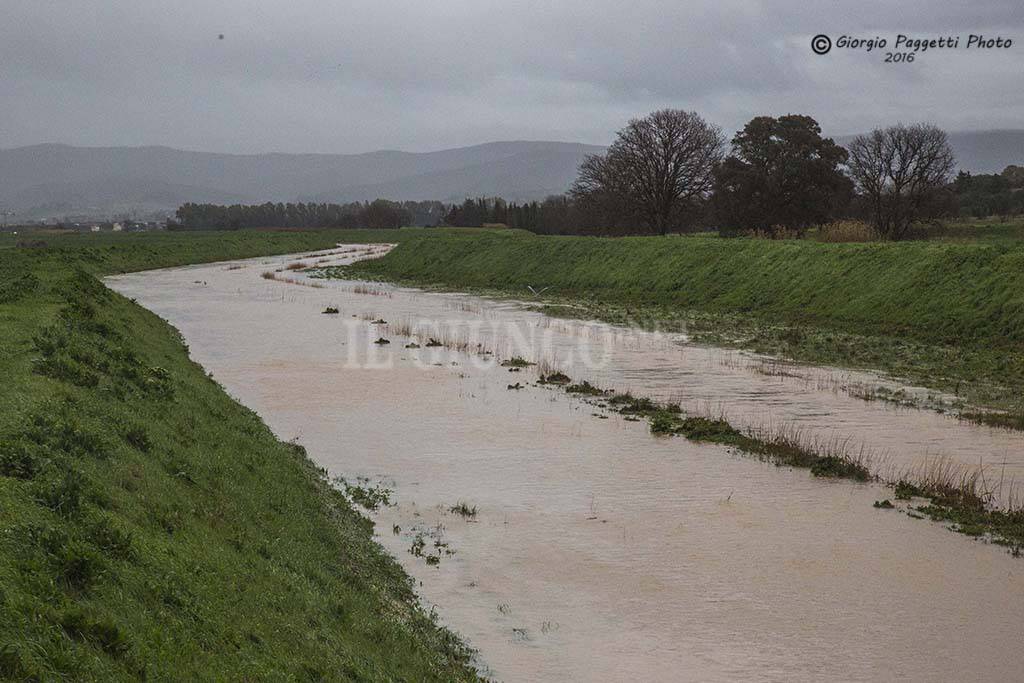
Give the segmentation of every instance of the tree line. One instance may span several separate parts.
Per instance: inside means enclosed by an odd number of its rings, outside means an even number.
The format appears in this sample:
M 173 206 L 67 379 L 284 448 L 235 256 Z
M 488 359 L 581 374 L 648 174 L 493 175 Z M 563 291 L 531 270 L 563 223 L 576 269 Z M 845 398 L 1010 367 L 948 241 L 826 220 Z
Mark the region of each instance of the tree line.
M 344 204 L 276 204 L 223 206 L 187 204 L 179 209 L 175 226 L 187 229 L 234 229 L 250 227 L 338 227 L 395 228 L 404 225 L 483 226 L 491 223 L 543 233 L 584 234 L 661 234 L 711 228 L 724 235 L 757 233 L 769 236 L 797 234 L 844 217 L 867 221 L 878 236 L 896 240 L 908 237 L 915 225 L 958 213 L 981 216 L 1024 212 L 1024 169 L 1012 165 L 1001 175 L 953 175 L 956 162 L 945 131 L 929 123 L 889 126 L 856 137 L 844 148 L 825 136 L 813 117 L 797 114 L 755 117 L 727 142 L 720 128 L 691 111 L 665 109 L 628 121 L 605 153 L 586 157 L 569 192 L 540 201 L 518 203 L 496 198 L 469 199 L 449 207 L 437 202 L 394 202 L 382 200 Z
M 257 205 L 225 205 L 186 203 L 176 211 L 176 220 L 168 225 L 171 230 L 234 230 L 250 228 L 355 228 L 394 229 L 408 225 L 435 225 L 443 219 L 446 206 L 438 201 L 400 202 L 378 199 L 371 202 L 354 202 L 342 204 L 326 203 L 265 203 Z
M 959 213 L 976 217 L 1024 213 L 1024 169 L 1011 165 L 1000 175 L 952 175 L 956 162 L 945 132 L 931 124 L 895 125 L 855 137 L 846 148 L 823 136 L 819 124 L 808 115 L 756 116 L 726 144 L 722 131 L 693 112 L 665 109 L 628 122 L 605 153 L 587 157 L 568 195 L 516 206 L 499 200 L 473 199 L 451 208 L 445 217 L 450 225 L 501 223 L 538 232 L 613 234 L 685 232 L 697 226 L 716 229 L 722 234 L 793 234 L 843 217 L 866 220 L 878 235 L 890 239 L 904 239 L 914 225 Z

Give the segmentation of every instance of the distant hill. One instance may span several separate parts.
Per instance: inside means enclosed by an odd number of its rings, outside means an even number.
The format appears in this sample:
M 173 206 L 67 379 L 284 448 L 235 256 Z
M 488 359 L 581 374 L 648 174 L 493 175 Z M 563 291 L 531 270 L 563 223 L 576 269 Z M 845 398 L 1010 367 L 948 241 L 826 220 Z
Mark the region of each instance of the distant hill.
M 328 201 L 370 200 L 380 197 L 402 200 L 435 199 L 453 201 L 480 194 L 498 195 L 517 200 L 537 199 L 568 189 L 583 158 L 604 148 L 574 143 L 524 141 L 495 143 L 424 153 L 385 151 L 348 155 L 294 154 L 234 155 L 183 151 L 164 147 L 114 148 L 84 148 L 52 144 L 0 150 L 0 205 L 14 209 L 22 218 L 131 210 L 170 210 L 187 201 L 224 203 L 303 200 Z
M 987 131 L 952 132 L 947 135 L 956 156 L 958 169 L 976 173 L 998 173 L 1011 164 L 1024 165 L 1024 130 L 993 130 Z M 836 137 L 836 143 L 846 145 L 853 139 L 853 135 Z
M 236 155 L 185 151 L 164 147 L 83 148 L 51 143 L 0 151 L 0 206 L 16 211 L 21 219 L 93 214 L 168 212 L 187 201 L 221 203 L 255 203 L 267 201 L 309 201 L 336 202 L 378 199 L 459 201 L 472 196 L 501 196 L 511 200 L 531 200 L 567 190 L 583 158 L 604 148 L 576 143 L 537 141 L 511 141 L 422 153 L 380 151 L 361 154 L 276 154 Z M 998 172 L 1010 164 L 1024 164 L 1024 129 L 950 133 L 960 168 L 974 172 Z M 837 138 L 841 144 L 849 141 L 852 136 Z

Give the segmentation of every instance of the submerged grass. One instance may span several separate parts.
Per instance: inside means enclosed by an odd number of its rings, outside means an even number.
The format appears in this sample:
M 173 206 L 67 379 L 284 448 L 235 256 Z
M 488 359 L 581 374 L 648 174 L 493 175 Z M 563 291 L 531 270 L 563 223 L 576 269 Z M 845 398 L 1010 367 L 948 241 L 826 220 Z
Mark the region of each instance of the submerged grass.
M 419 607 L 408 576 L 372 539 L 372 525 L 308 458 L 302 446 L 279 442 L 256 415 L 233 400 L 191 360 L 177 332 L 154 315 L 103 287 L 94 274 L 207 260 L 331 247 L 339 238 L 329 233 L 233 234 L 137 237 L 46 249 L 0 249 L 0 283 L 25 282 L 19 292 L 0 303 L 0 587 L 0 678 L 19 680 L 475 680 L 468 649 Z M 361 485 L 366 504 L 383 504 L 386 493 Z
M 1008 498 L 1000 499 L 1003 480 L 990 485 L 984 468 L 967 468 L 942 458 L 928 460 L 921 466 L 890 476 L 880 475 L 871 454 L 845 440 L 837 438 L 823 442 L 809 439 L 795 427 L 768 427 L 743 431 L 733 426 L 724 416 L 687 414 L 678 404 L 656 402 L 649 398 L 599 389 L 585 381 L 577 384 L 562 383 L 566 393 L 585 393 L 572 390 L 585 384 L 593 402 L 624 415 L 629 419 L 646 418 L 653 434 L 668 436 L 678 435 L 694 441 L 720 444 L 780 466 L 806 468 L 816 477 L 844 479 L 860 482 L 879 482 L 893 489 L 897 500 L 925 499 L 926 504 L 913 507 L 909 512 L 922 514 L 938 521 L 951 522 L 953 530 L 973 536 L 985 536 L 994 543 L 1007 546 L 1013 555 L 1019 557 L 1024 551 L 1024 505 L 1013 496 L 1013 482 Z M 889 500 L 874 504 L 880 508 L 894 507 Z

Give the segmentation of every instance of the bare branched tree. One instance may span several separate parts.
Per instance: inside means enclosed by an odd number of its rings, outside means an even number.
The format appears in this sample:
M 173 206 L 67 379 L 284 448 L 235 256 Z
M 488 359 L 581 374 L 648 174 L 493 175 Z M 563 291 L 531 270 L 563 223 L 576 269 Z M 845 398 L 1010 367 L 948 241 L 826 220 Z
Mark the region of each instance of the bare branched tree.
M 722 158 L 724 139 L 719 128 L 706 122 L 697 113 L 664 108 L 641 119 L 634 119 L 621 131 L 605 155 L 590 156 L 583 163 L 571 193 L 578 202 L 614 225 L 632 220 L 664 235 L 670 230 L 684 227 L 699 213 L 700 205 L 712 189 L 714 167 Z
M 907 126 L 901 124 L 856 137 L 850 144 L 848 165 L 851 176 L 867 204 L 872 221 L 880 234 L 895 240 L 905 237 L 913 223 L 935 217 L 943 210 L 942 193 L 950 181 L 955 165 L 955 158 L 944 131 L 931 124 L 918 124 Z

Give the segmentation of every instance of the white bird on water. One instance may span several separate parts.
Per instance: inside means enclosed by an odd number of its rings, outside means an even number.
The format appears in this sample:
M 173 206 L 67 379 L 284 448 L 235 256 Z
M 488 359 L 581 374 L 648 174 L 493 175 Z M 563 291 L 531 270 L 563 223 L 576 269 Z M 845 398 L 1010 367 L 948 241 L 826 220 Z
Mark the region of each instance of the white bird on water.
M 539 291 L 535 289 L 530 285 L 527 285 L 527 287 L 535 296 L 539 296 L 545 291 L 550 288 L 550 286 L 542 288 Z

